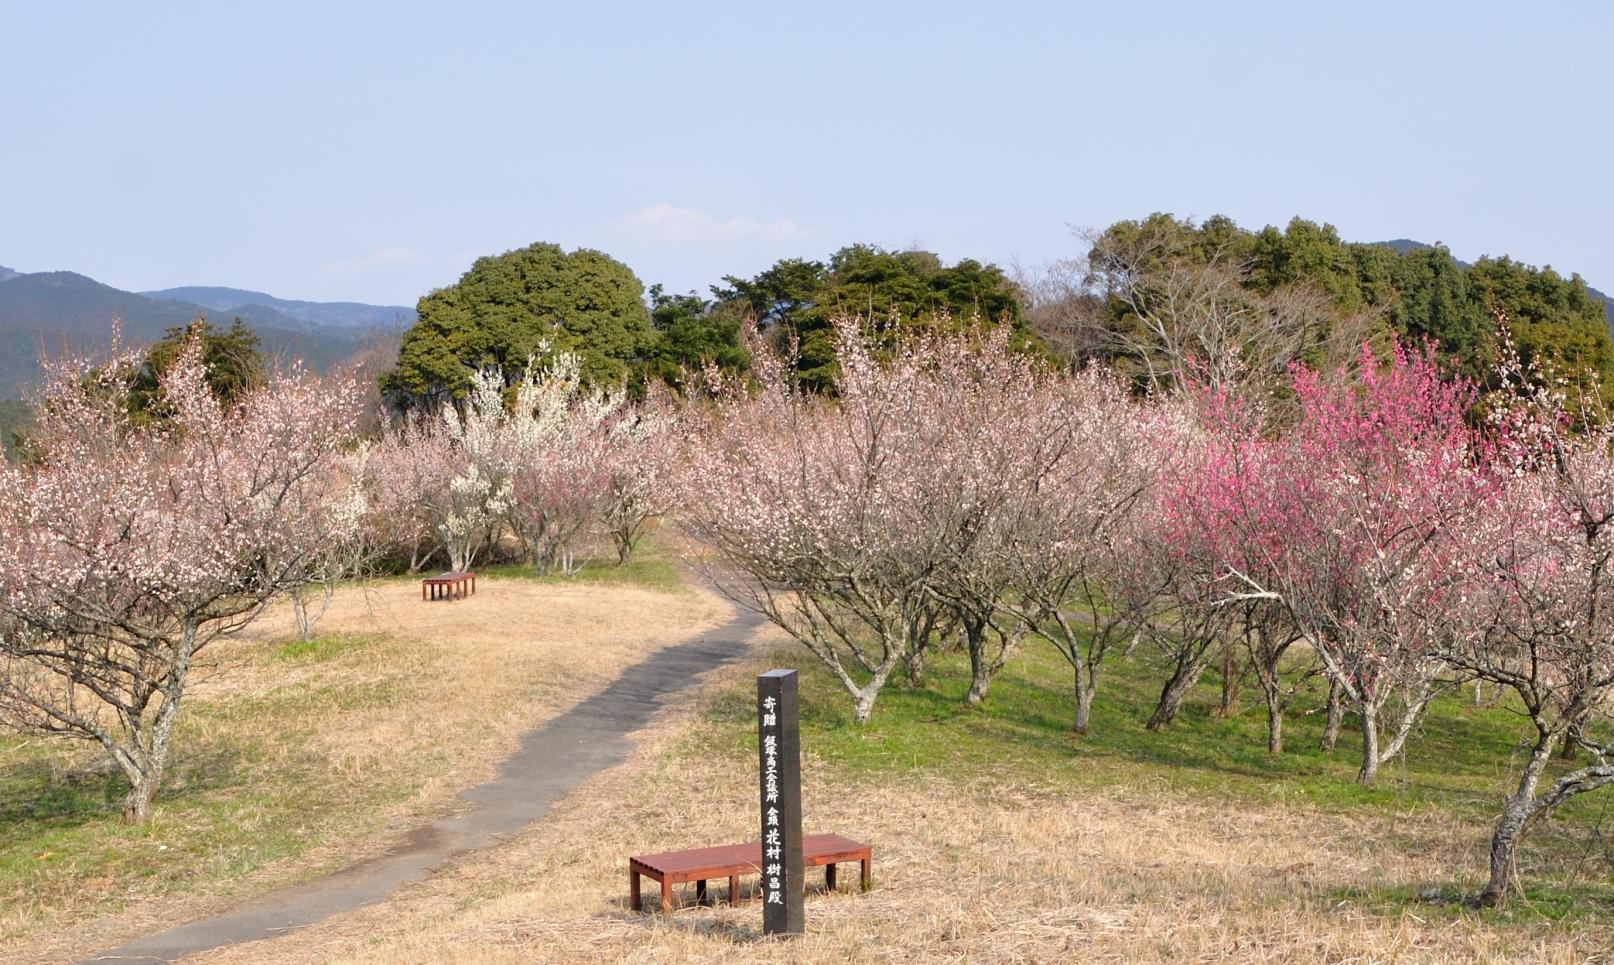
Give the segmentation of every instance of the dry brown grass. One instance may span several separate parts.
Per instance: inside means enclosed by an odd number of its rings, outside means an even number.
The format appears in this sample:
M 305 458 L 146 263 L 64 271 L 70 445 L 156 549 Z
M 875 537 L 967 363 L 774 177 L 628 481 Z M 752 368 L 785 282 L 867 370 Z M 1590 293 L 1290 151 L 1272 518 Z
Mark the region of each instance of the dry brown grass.
M 809 896 L 807 936 L 787 944 L 762 941 L 755 903 L 640 915 L 626 909 L 625 855 L 754 837 L 754 785 L 748 762 L 703 752 L 690 732 L 702 722 L 688 704 L 653 727 L 630 763 L 598 776 L 508 846 L 479 854 L 386 902 L 282 938 L 203 955 L 207 962 L 460 962 L 933 961 L 937 962 L 1212 961 L 1269 962 L 1511 961 L 1576 962 L 1609 958 L 1611 938 L 1545 924 L 1498 924 L 1475 918 L 1379 912 L 1336 897 L 1346 890 L 1437 880 L 1471 856 L 1471 840 L 1433 813 L 1336 815 L 1302 807 L 1260 806 L 1231 812 L 1225 802 L 1201 803 L 1148 788 L 1119 786 L 1095 794 L 1050 787 L 960 786 L 941 780 L 856 783 L 809 758 L 804 764 L 809 832 L 834 830 L 875 844 L 875 892 Z M 731 686 L 756 669 L 753 665 L 726 675 Z
M 624 667 L 727 619 L 723 604 L 703 592 L 667 593 L 627 586 L 549 585 L 523 580 L 483 580 L 476 596 L 466 601 L 421 603 L 417 583 L 387 582 L 342 589 L 316 633 L 337 638 L 330 654 L 288 659 L 283 645 L 294 635 L 289 612 L 270 613 L 242 638 L 215 645 L 208 670 L 198 676 L 178 739 L 182 748 L 252 747 L 249 781 L 275 798 L 221 807 L 198 808 L 177 786 L 160 799 L 149 837 L 159 876 L 62 873 L 45 893 L 11 893 L 0 917 L 0 959 L 22 961 L 70 958 L 239 903 L 258 893 L 381 851 L 395 835 L 452 807 L 457 791 L 488 778 L 525 731 L 603 688 Z M 180 842 L 211 835 L 247 837 L 260 819 L 266 832 L 297 836 L 294 856 L 268 862 L 241 878 L 219 873 L 226 855 L 181 853 Z M 130 848 L 127 832 L 108 826 L 98 847 Z M 325 800 L 325 810 L 297 816 L 304 801 Z M 221 831 L 203 824 L 225 819 L 242 825 Z

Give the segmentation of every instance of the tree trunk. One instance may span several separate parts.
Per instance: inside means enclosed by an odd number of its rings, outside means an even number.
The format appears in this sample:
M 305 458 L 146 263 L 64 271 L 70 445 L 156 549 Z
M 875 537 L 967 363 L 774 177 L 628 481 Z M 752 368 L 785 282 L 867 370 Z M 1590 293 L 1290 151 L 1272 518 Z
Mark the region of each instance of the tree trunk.
M 1327 714 L 1325 728 L 1320 746 L 1323 753 L 1331 754 L 1334 752 L 1343 722 L 1344 706 L 1338 683 L 1331 680 L 1327 702 Z
M 1242 670 L 1238 656 L 1238 649 L 1233 643 L 1228 643 L 1223 646 L 1222 663 L 1221 698 L 1217 713 L 1219 717 L 1226 718 L 1234 715 L 1242 686 Z
M 131 779 L 131 788 L 126 794 L 123 801 L 122 822 L 129 825 L 141 825 L 149 821 L 152 800 L 156 789 L 156 782 L 142 773 Z
M 1582 722 L 1577 720 L 1569 724 L 1564 737 L 1564 742 L 1559 755 L 1559 759 L 1565 761 L 1572 761 L 1576 759 L 1582 732 Z
M 915 644 L 906 661 L 907 675 L 911 685 L 916 687 L 922 686 L 926 667 L 926 659 L 929 647 L 928 641 L 924 641 Z
M 1374 783 L 1380 762 L 1379 753 L 1379 735 L 1377 707 L 1362 704 L 1359 708 L 1363 738 L 1362 762 L 1357 780 L 1360 785 L 1368 786 Z
M 995 669 L 986 651 L 990 631 L 985 621 L 966 616 L 962 619 L 971 667 L 971 683 L 965 697 L 966 704 L 976 706 L 983 702 L 992 679 Z
M 1079 663 L 1072 662 L 1074 677 L 1075 713 L 1072 731 L 1080 736 L 1088 733 L 1093 700 L 1096 690 L 1096 679 L 1091 670 L 1084 678 Z
M 295 587 L 289 591 L 294 611 L 294 616 L 300 639 L 305 642 L 313 638 L 313 628 L 328 610 L 333 600 L 335 589 L 335 582 L 322 582 L 318 587 L 319 595 L 316 602 L 310 599 L 308 586 Z
M 1552 754 L 1553 736 L 1538 731 L 1538 738 L 1515 791 L 1508 799 L 1493 831 L 1489 856 L 1489 881 L 1475 901 L 1482 907 L 1497 907 L 1503 904 L 1510 889 L 1517 843 L 1537 806 L 1536 790 Z
M 1156 707 L 1146 725 L 1148 731 L 1158 731 L 1172 722 L 1189 694 L 1200 678 L 1208 661 L 1208 649 L 1196 657 L 1185 657 L 1178 660 L 1173 673 L 1164 686 Z
M 972 677 L 970 686 L 965 697 L 966 703 L 971 706 L 977 706 L 983 702 L 991 681 L 991 673 L 984 668 L 984 662 L 978 664 L 972 652 Z
M 131 781 L 131 788 L 124 798 L 123 821 L 128 824 L 144 824 L 150 817 L 152 802 L 160 785 L 165 770 L 172 732 L 176 721 L 188 665 L 188 640 L 182 646 L 182 654 L 175 677 L 171 679 L 147 735 L 148 746 L 136 749 L 139 759 L 128 751 L 113 754 Z
M 1283 738 L 1282 734 L 1284 710 L 1283 702 L 1280 695 L 1274 690 L 1268 690 L 1266 695 L 1268 731 L 1267 742 L 1267 750 L 1269 754 L 1276 755 L 1281 754 L 1283 750 Z

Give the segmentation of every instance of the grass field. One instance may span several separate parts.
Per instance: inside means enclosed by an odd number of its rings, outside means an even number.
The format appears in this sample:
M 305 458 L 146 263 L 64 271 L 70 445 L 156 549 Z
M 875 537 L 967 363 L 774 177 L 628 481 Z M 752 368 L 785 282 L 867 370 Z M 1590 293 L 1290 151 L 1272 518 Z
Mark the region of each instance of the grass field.
M 957 656 L 937 659 L 926 687 L 888 689 L 866 729 L 850 724 L 849 703 L 799 649 L 778 640 L 771 655 L 711 686 L 700 703 L 648 733 L 634 761 L 596 778 L 530 831 L 382 904 L 268 944 L 218 952 L 207 961 L 516 962 L 537 960 L 616 961 L 653 949 L 656 961 L 1588 961 L 1614 956 L 1614 888 L 1597 836 L 1605 803 L 1586 799 L 1542 831 L 1525 859 L 1529 894 L 1500 911 L 1469 910 L 1457 899 L 1479 887 L 1491 809 L 1499 798 L 1516 723 L 1502 708 L 1476 708 L 1457 695 L 1441 702 L 1405 761 L 1384 770 L 1377 788 L 1358 789 L 1349 730 L 1332 758 L 1315 750 L 1322 715 L 1296 716 L 1289 731 L 1290 754 L 1268 759 L 1261 713 L 1254 705 L 1226 719 L 1214 717 L 1218 681 L 1207 679 L 1177 723 L 1159 735 L 1142 731 L 1158 679 L 1141 663 L 1118 663 L 1103 684 L 1090 736 L 1069 735 L 1065 667 L 1057 655 L 1033 648 L 1004 672 L 981 710 L 964 709 L 965 667 Z M 838 831 L 874 844 L 876 891 L 809 896 L 807 936 L 785 947 L 761 940 L 755 902 L 641 915 L 627 911 L 623 863 L 633 853 L 755 837 L 753 674 L 772 664 L 803 669 L 806 830 Z
M 665 592 L 673 567 L 653 554 L 607 580 L 539 581 L 488 576 L 470 601 L 422 603 L 414 581 L 386 581 L 341 589 L 313 641 L 296 641 L 288 612 L 269 613 L 243 637 L 214 645 L 182 713 L 171 769 L 149 825 L 129 828 L 118 821 L 123 779 L 101 766 L 101 755 L 84 745 L 15 738 L 0 743 L 0 960 L 66 959 L 242 900 L 257 893 L 379 851 L 397 835 L 449 807 L 458 790 L 487 777 L 524 731 L 600 689 L 626 665 L 715 623 L 723 611 L 711 598 L 686 588 Z

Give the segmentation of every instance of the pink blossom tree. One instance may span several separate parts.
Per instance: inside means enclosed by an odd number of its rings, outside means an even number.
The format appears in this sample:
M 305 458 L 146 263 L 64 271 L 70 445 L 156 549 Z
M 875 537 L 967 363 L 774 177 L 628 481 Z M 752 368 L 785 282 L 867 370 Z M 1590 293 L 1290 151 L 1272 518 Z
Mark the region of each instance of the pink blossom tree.
M 1193 441 L 1180 460 L 1172 461 L 1167 483 L 1161 487 L 1157 516 L 1163 541 L 1185 562 L 1184 571 L 1211 595 L 1187 602 L 1191 609 L 1226 611 L 1220 632 L 1232 632 L 1246 655 L 1265 699 L 1268 723 L 1268 751 L 1276 754 L 1282 751 L 1284 714 L 1300 683 L 1310 673 L 1286 674 L 1284 660 L 1301 637 L 1280 600 L 1245 592 L 1250 585 L 1276 585 L 1278 575 L 1274 565 L 1286 559 L 1292 545 L 1310 541 L 1316 520 L 1308 504 L 1294 499 L 1287 483 L 1288 441 L 1268 435 L 1266 408 L 1226 388 L 1197 387 L 1182 404 L 1193 411 Z
M 581 538 L 598 522 L 610 495 L 612 432 L 624 417 L 626 398 L 621 389 L 586 391 L 582 386 L 580 356 L 562 351 L 532 364 L 515 388 L 514 399 L 503 419 L 508 474 L 511 484 L 508 517 L 530 561 L 541 574 L 556 566 L 565 574 L 574 570 L 574 552 Z
M 1013 611 L 1038 636 L 1053 645 L 1071 667 L 1074 704 L 1073 731 L 1087 733 L 1101 668 L 1111 653 L 1134 637 L 1160 597 L 1159 571 L 1145 565 L 1142 539 L 1154 487 L 1165 462 L 1175 454 L 1169 441 L 1181 438 L 1182 424 L 1172 408 L 1132 401 L 1125 386 L 1102 368 L 1095 366 L 1050 382 L 1036 411 L 1050 426 L 1029 425 L 1022 431 L 1065 438 L 1058 458 L 1037 477 L 1027 477 L 1016 490 L 1010 539 L 1003 544 L 1003 563 L 1010 571 L 1009 590 L 998 604 Z
M 687 531 L 715 552 L 714 579 L 738 602 L 759 612 L 797 639 L 829 669 L 853 699 L 855 720 L 866 723 L 889 676 L 912 651 L 916 635 L 935 617 L 930 578 L 949 535 L 924 499 L 922 482 L 936 453 L 932 446 L 934 417 L 924 386 L 931 357 L 922 344 L 906 344 L 884 365 L 854 321 L 837 325 L 838 367 L 834 401 L 803 392 L 793 380 L 790 362 L 758 346 L 755 390 L 725 384 L 703 422 L 689 425 L 682 493 Z
M 577 547 L 592 536 L 609 537 L 623 562 L 649 521 L 669 508 L 673 406 L 658 396 L 631 406 L 622 390 L 592 391 L 582 388 L 580 357 L 570 352 L 544 352 L 512 385 L 498 372 L 477 373 L 463 402 L 431 416 L 418 416 L 386 429 L 373 451 L 371 537 L 409 560 L 412 569 L 439 551 L 453 570 L 467 570 L 487 551 L 515 544 L 539 572 L 575 570 Z
M 971 667 L 971 682 L 964 699 L 971 705 L 984 701 L 992 681 L 1026 637 L 1030 624 L 1021 608 L 1006 604 L 1013 596 L 1033 504 L 1040 492 L 1051 490 L 1057 468 L 1075 461 L 1080 437 L 1058 391 L 1062 380 L 1030 357 L 1010 350 L 1006 332 L 978 330 L 963 337 L 923 339 L 910 348 L 913 358 L 923 361 L 923 372 L 908 386 L 925 417 L 914 426 L 911 436 L 918 503 L 928 508 L 929 530 L 939 536 L 928 586 L 944 611 L 956 619 Z
M 625 564 L 649 527 L 672 508 L 675 490 L 672 478 L 677 466 L 676 429 L 678 411 L 664 387 L 653 385 L 644 401 L 622 411 L 608 423 L 605 455 L 607 483 L 599 521 L 616 549 L 618 566 Z
M 193 339 L 161 378 L 162 419 L 140 426 L 129 418 L 129 375 L 139 358 L 129 354 L 97 367 L 64 363 L 52 366 L 39 409 L 39 461 L 29 466 L 0 468 L 0 498 L 8 508 L 0 522 L 0 717 L 17 726 L 98 743 L 130 779 L 124 819 L 145 822 L 169 758 L 171 738 L 195 659 L 210 642 L 249 623 L 269 601 L 309 578 L 309 562 L 326 548 L 347 494 L 329 489 L 329 471 L 351 440 L 359 392 L 352 379 L 316 380 L 293 369 L 225 406 L 208 389 L 198 343 Z
M 1195 513 L 1177 528 L 1185 534 L 1223 525 L 1236 538 L 1219 542 L 1216 578 L 1229 601 L 1268 601 L 1282 607 L 1296 631 L 1318 655 L 1334 684 L 1359 714 L 1364 738 L 1359 781 L 1371 784 L 1380 766 L 1400 752 L 1434 693 L 1443 665 L 1436 657 L 1441 607 L 1449 604 L 1456 573 L 1452 534 L 1462 527 L 1482 493 L 1484 475 L 1475 464 L 1476 440 L 1464 418 L 1474 399 L 1474 387 L 1459 379 L 1446 380 L 1432 349 L 1417 351 L 1397 342 L 1383 362 L 1364 346 L 1355 374 L 1342 369 L 1329 378 L 1297 366 L 1292 379 L 1299 410 L 1298 422 L 1270 446 L 1244 444 L 1210 465 L 1211 482 L 1187 500 Z
M 1489 878 L 1477 901 L 1487 906 L 1503 904 L 1514 878 L 1517 846 L 1533 826 L 1570 798 L 1614 783 L 1614 746 L 1593 737 L 1593 722 L 1607 721 L 1614 692 L 1614 426 L 1595 399 L 1572 413 L 1561 390 L 1538 374 L 1526 372 L 1510 349 L 1504 352 L 1501 372 L 1506 390 L 1493 412 L 1497 462 L 1495 492 L 1461 535 L 1465 575 L 1452 644 L 1443 657 L 1460 671 L 1510 690 L 1528 724 L 1524 762 L 1494 826 L 1489 852 Z M 1548 773 L 1554 749 L 1573 742 L 1590 751 L 1591 762 L 1550 778 Z
M 431 560 L 446 554 L 443 523 L 452 508 L 450 482 L 455 476 L 458 457 L 440 419 L 416 413 L 395 423 L 384 423 L 379 437 L 367 447 L 365 472 L 366 514 L 363 524 L 370 552 L 404 561 L 409 573 L 416 573 Z

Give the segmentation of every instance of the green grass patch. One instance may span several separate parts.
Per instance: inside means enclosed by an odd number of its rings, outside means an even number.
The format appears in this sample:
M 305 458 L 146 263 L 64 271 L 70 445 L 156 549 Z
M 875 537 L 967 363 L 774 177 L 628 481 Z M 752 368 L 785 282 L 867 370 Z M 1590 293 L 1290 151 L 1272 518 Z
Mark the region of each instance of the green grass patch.
M 614 552 L 587 560 L 570 573 L 551 572 L 540 576 L 532 566 L 524 564 L 501 564 L 478 569 L 478 574 L 498 578 L 531 580 L 550 585 L 582 583 L 594 585 L 632 587 L 671 593 L 689 592 L 689 587 L 666 548 L 652 537 L 641 542 L 627 562 L 619 565 Z
M 530 581 L 548 585 L 581 584 L 633 587 L 671 593 L 688 593 L 691 589 L 676 564 L 676 556 L 653 533 L 642 539 L 626 563 L 618 564 L 614 547 L 598 547 L 592 556 L 578 556 L 581 561 L 571 573 L 550 572 L 540 575 L 532 565 L 525 563 L 483 563 L 472 567 L 479 577 Z M 440 570 L 427 569 L 417 573 L 390 573 L 367 578 L 371 583 L 416 583 Z
M 291 640 L 281 645 L 275 652 L 276 658 L 297 663 L 317 663 L 333 659 L 349 653 L 369 647 L 377 641 L 375 637 L 361 635 L 326 635 L 313 637 L 307 640 Z
M 872 722 L 860 728 L 853 723 L 851 702 L 835 680 L 802 650 L 781 655 L 803 671 L 803 741 L 811 752 L 857 775 L 919 770 L 970 782 L 992 774 L 1016 782 L 1087 786 L 1142 782 L 1172 790 L 1267 801 L 1302 800 L 1325 807 L 1398 806 L 1487 807 L 1498 798 L 1508 749 L 1520 734 L 1519 719 L 1502 708 L 1471 708 L 1459 695 L 1440 698 L 1404 757 L 1383 767 L 1377 785 L 1365 788 L 1355 783 L 1358 759 L 1354 717 L 1348 717 L 1335 753 L 1321 752 L 1324 689 L 1316 684 L 1295 700 L 1285 725 L 1285 753 L 1271 756 L 1265 749 L 1266 720 L 1258 692 L 1249 687 L 1232 715 L 1219 716 L 1220 679 L 1214 668 L 1206 673 L 1174 723 L 1158 733 L 1145 730 L 1164 674 L 1141 655 L 1105 665 L 1087 735 L 1071 732 L 1074 705 L 1068 665 L 1048 646 L 1030 645 L 995 679 L 985 704 L 971 709 L 962 701 L 969 682 L 966 659 L 957 653 L 934 656 L 921 687 L 897 680 L 880 695 Z M 746 693 L 723 697 L 714 713 L 731 724 L 749 720 L 751 704 Z

